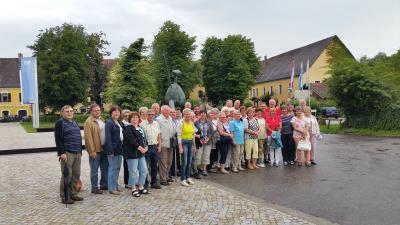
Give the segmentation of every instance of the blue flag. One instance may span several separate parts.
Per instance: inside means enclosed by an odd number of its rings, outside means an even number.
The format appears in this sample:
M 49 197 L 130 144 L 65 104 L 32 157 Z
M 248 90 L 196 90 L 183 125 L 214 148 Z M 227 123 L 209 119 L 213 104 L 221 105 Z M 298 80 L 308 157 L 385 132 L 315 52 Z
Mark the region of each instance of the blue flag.
M 303 62 L 301 62 L 300 71 L 299 75 L 298 86 L 299 90 L 300 90 L 304 89 L 302 87 L 302 83 L 303 69 Z
M 37 73 L 37 62 L 35 57 L 25 57 L 21 59 L 21 67 L 20 80 L 21 84 L 22 100 L 23 104 L 31 104 L 38 103 L 38 94 Z

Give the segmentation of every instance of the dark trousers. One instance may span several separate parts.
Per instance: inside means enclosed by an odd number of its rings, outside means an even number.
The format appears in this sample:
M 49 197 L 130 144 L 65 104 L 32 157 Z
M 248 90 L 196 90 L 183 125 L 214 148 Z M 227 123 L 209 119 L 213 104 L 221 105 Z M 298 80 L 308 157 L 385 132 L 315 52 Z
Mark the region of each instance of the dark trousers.
M 220 159 L 219 163 L 221 164 L 225 164 L 229 148 L 230 143 L 222 143 L 219 141 L 217 142 L 217 146 L 219 149 L 220 155 Z
M 211 169 L 213 164 L 218 161 L 218 150 L 216 146 L 215 149 L 211 149 L 210 156 L 210 163 L 211 164 L 207 165 L 207 170 L 210 170 Z
M 176 176 L 178 175 L 174 173 L 176 172 L 175 169 L 175 164 L 176 162 L 176 166 L 177 170 L 180 170 L 181 166 L 180 163 L 181 165 L 180 153 L 179 155 L 178 147 L 174 145 L 173 149 L 174 153 L 174 155 L 171 168 L 170 169 L 170 176 Z
M 294 144 L 293 134 L 282 134 L 281 136 L 281 140 L 283 145 L 282 152 L 283 160 L 284 162 L 293 161 L 295 160 L 295 142 Z
M 106 190 L 108 189 L 108 166 L 109 166 L 107 154 L 104 153 L 104 151 L 100 153 L 100 169 L 101 173 L 100 184 L 100 188 Z
M 145 155 L 147 164 L 150 171 L 151 180 L 151 184 L 156 184 L 157 182 L 157 172 L 158 168 L 157 163 L 158 160 L 157 149 L 156 145 L 149 145 L 148 148 L 148 150 Z M 148 187 L 149 181 L 148 183 L 148 179 L 146 179 L 145 186 Z
M 128 183 L 129 178 L 129 174 L 127 162 L 125 158 L 124 157 L 123 162 L 124 178 L 124 184 L 127 185 Z

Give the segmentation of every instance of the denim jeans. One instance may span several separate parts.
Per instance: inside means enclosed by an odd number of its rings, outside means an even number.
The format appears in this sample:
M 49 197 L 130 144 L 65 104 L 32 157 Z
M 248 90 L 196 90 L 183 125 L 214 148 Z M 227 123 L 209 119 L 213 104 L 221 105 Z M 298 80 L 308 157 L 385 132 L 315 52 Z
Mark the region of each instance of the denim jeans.
M 128 185 L 132 187 L 136 186 L 137 180 L 139 185 L 144 185 L 146 179 L 147 171 L 147 167 L 146 160 L 144 156 L 142 156 L 142 157 L 134 159 L 127 159 L 126 161 L 128 166 L 129 176 Z M 139 179 L 137 179 L 138 171 L 139 173 Z
M 99 189 L 98 184 L 98 172 L 100 165 L 100 158 L 101 158 L 100 154 L 96 154 L 96 156 L 97 157 L 93 158 L 89 156 L 90 173 L 91 185 L 91 191 L 95 191 Z
M 157 172 L 158 168 L 157 163 L 158 159 L 157 150 L 157 146 L 155 145 L 149 145 L 148 148 L 148 152 L 146 152 L 146 157 L 149 163 L 151 178 L 151 184 L 156 184 L 157 182 Z
M 118 187 L 118 179 L 121 166 L 122 159 L 122 155 L 108 155 L 108 160 L 109 164 L 108 171 L 108 190 L 111 192 L 116 191 Z
M 193 142 L 192 140 L 182 140 L 183 154 L 182 161 L 182 165 L 181 180 L 187 180 L 190 176 L 190 170 L 192 158 L 192 154 Z
M 100 154 L 100 169 L 101 173 L 100 184 L 100 188 L 104 189 L 108 189 L 108 169 L 109 165 L 108 160 L 108 155 L 103 152 L 102 152 L 98 154 Z

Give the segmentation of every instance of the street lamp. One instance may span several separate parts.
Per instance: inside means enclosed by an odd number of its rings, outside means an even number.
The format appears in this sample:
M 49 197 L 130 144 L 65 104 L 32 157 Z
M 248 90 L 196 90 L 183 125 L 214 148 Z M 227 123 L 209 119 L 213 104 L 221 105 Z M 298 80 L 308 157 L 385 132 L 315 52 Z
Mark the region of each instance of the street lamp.
M 100 100 L 100 108 L 103 109 L 103 102 L 102 101 L 104 96 L 104 92 L 100 92 L 99 94 Z

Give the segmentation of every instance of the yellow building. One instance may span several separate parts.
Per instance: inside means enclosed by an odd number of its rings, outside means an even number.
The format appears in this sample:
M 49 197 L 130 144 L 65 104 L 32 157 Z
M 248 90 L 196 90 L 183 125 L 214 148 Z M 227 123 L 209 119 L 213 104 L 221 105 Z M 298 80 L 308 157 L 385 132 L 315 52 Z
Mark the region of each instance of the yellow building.
M 331 36 L 331 37 L 315 42 L 306 46 L 295 49 L 270 58 L 265 58 L 262 62 L 262 67 L 259 74 L 256 79 L 256 85 L 252 87 L 249 93 L 249 99 L 259 98 L 264 95 L 268 94 L 270 95 L 279 102 L 284 102 L 286 99 L 294 97 L 295 90 L 299 90 L 299 85 L 298 83 L 300 71 L 300 65 L 303 61 L 303 66 L 302 87 L 310 81 L 310 87 L 311 95 L 320 98 L 325 98 L 327 87 L 323 84 L 324 80 L 330 77 L 329 70 L 331 56 L 329 54 L 329 50 L 331 46 L 335 48 L 342 48 L 353 57 L 346 47 L 337 36 Z M 295 75 L 294 78 L 294 86 L 292 91 L 289 91 L 289 87 L 292 70 L 291 65 L 294 60 Z M 309 62 L 309 73 L 306 72 L 307 59 Z
M 285 101 L 289 98 L 293 98 L 296 90 L 298 90 L 298 82 L 301 62 L 303 62 L 303 72 L 302 85 L 308 83 L 308 75 L 306 72 L 307 59 L 310 64 L 309 78 L 310 84 L 311 96 L 322 99 L 326 97 L 327 87 L 323 83 L 325 79 L 330 77 L 329 70 L 330 57 L 328 49 L 339 48 L 345 51 L 347 55 L 354 58 L 351 53 L 336 35 L 313 43 L 275 56 L 270 58 L 265 57 L 263 61 L 261 61 L 261 67 L 259 75 L 256 78 L 256 84 L 249 90 L 248 99 L 259 99 L 264 95 L 270 95 L 280 103 Z M 294 85 L 293 91 L 289 92 L 290 77 L 292 72 L 291 65 L 293 61 L 295 70 Z M 205 89 L 197 85 L 190 95 L 190 98 L 198 99 L 198 92 Z
M 32 110 L 31 105 L 22 104 L 21 99 L 20 76 L 19 77 L 20 59 L 18 58 L 0 58 L 0 118 L 11 116 L 20 116 L 20 117 L 32 115 Z

